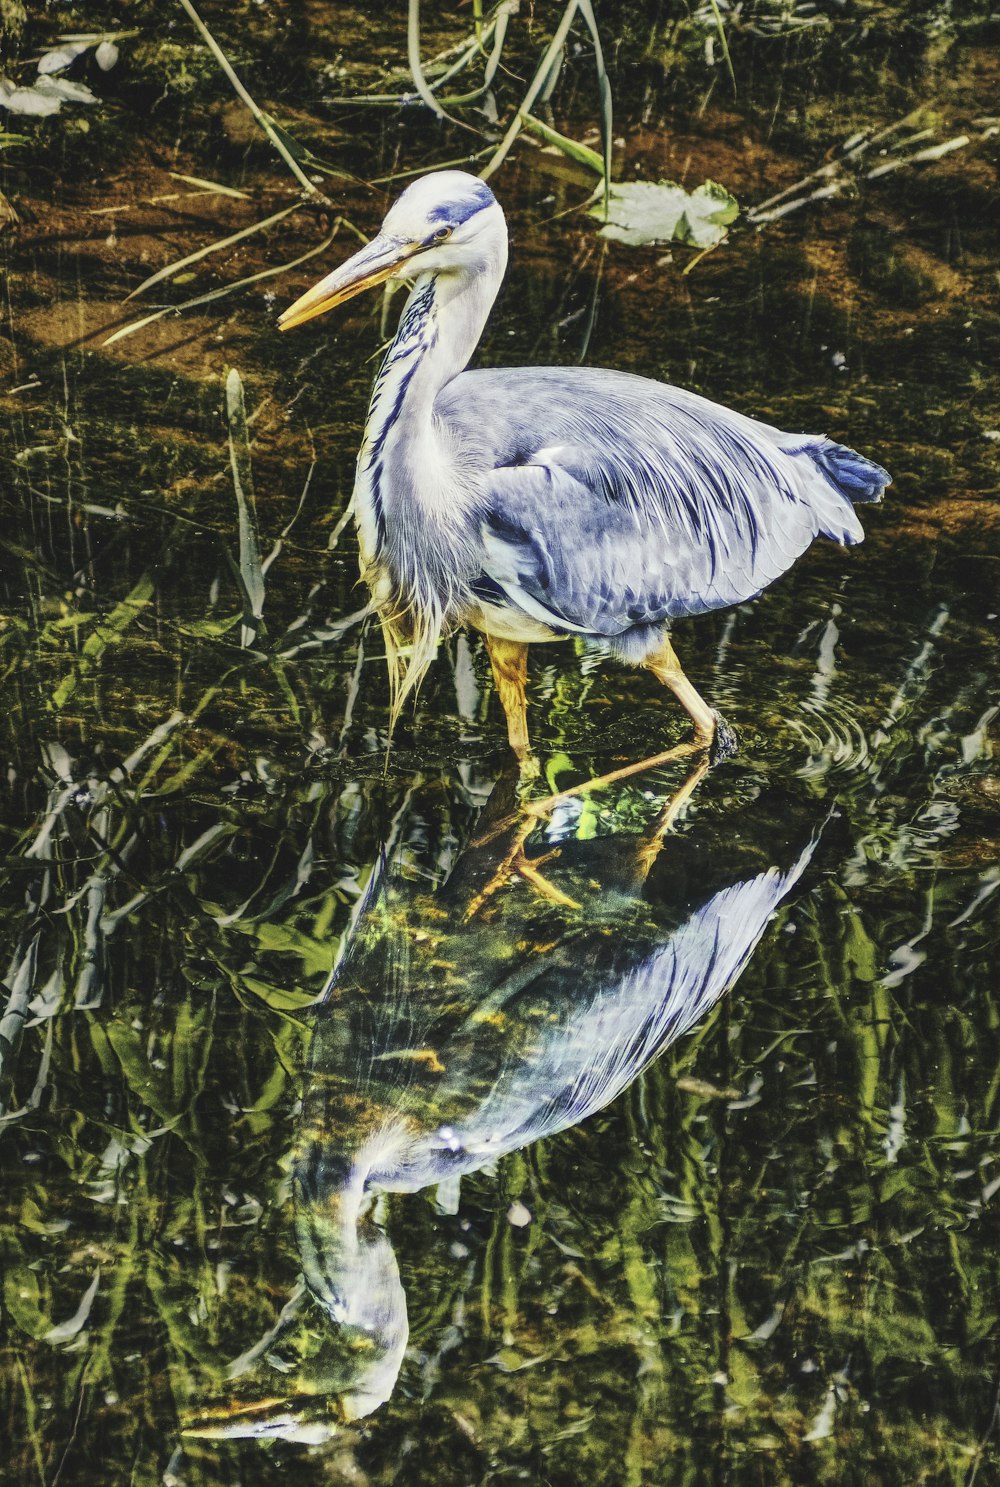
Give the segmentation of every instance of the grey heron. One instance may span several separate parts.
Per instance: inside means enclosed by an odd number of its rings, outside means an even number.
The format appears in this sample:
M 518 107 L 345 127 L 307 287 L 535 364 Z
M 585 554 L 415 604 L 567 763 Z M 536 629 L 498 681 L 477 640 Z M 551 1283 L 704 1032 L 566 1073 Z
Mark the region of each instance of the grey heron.
M 684 674 L 670 640 L 671 621 L 746 602 L 782 575 L 819 535 L 850 546 L 865 535 L 853 504 L 879 500 L 891 477 L 881 466 L 824 436 L 786 433 L 689 391 L 624 372 L 583 366 L 467 369 L 503 279 L 509 250 L 505 217 L 489 186 L 469 173 L 446 169 L 418 179 L 392 205 L 375 239 L 290 305 L 278 322 L 287 331 L 389 278 L 413 281 L 398 330 L 376 377 L 358 461 L 353 498 L 362 569 L 385 635 L 394 722 L 405 695 L 421 682 L 443 634 L 463 623 L 483 632 L 512 748 L 522 762 L 531 759 L 525 697 L 528 644 L 572 637 L 594 639 L 623 662 L 646 667 L 674 693 L 695 724 L 690 749 L 708 749 L 720 720 Z

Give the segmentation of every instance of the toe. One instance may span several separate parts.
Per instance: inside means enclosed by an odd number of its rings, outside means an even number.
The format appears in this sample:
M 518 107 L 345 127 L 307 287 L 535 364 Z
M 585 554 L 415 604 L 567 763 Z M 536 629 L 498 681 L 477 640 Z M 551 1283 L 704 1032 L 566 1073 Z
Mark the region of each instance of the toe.
M 734 756 L 739 751 L 739 741 L 737 733 L 731 726 L 718 712 L 714 712 L 715 726 L 714 736 L 709 746 L 710 762 L 713 766 Z

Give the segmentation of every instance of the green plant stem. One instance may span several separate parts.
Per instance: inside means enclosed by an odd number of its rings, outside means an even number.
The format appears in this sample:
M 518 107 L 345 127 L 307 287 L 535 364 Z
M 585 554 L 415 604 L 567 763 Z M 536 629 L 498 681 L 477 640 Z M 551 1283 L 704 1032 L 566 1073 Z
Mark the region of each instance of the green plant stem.
M 565 43 L 578 9 L 579 0 L 569 0 L 559 24 L 512 122 L 495 152 L 479 174 L 484 181 L 494 174 L 508 155 L 549 76 L 557 58 Z

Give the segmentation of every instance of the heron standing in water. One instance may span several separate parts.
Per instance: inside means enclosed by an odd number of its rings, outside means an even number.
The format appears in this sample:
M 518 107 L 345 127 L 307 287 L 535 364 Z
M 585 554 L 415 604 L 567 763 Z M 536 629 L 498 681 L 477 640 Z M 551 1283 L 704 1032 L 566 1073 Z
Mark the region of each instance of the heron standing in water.
M 468 173 L 448 169 L 418 179 L 395 201 L 375 239 L 287 308 L 278 323 L 288 330 L 391 278 L 414 281 L 398 329 L 376 379 L 358 461 L 353 500 L 362 568 L 385 634 L 394 722 L 404 698 L 424 676 L 443 634 L 463 623 L 483 632 L 513 751 L 524 763 L 531 759 L 525 697 L 528 644 L 575 636 L 598 642 L 623 662 L 646 667 L 672 691 L 694 722 L 691 749 L 709 749 L 721 721 L 684 674 L 669 638 L 672 620 L 746 602 L 783 574 L 819 534 L 848 545 L 864 538 L 853 503 L 878 501 L 891 477 L 879 465 L 822 436 L 785 433 L 690 392 L 620 371 L 575 367 L 465 368 L 479 341 L 505 272 L 509 242 L 504 214 L 487 184 Z

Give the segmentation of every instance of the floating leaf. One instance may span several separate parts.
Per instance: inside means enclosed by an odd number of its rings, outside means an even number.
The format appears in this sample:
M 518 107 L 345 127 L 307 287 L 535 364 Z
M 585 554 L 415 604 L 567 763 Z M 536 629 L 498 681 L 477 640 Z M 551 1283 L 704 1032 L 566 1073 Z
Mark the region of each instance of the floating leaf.
M 41 117 L 49 116 L 59 111 L 64 102 L 94 103 L 98 100 L 91 90 L 83 84 L 46 74 L 39 76 L 32 86 L 15 86 L 9 79 L 0 77 L 0 106 L 12 113 Z
M 9 79 L 0 77 L 0 107 L 17 114 L 42 117 L 56 113 L 61 106 L 61 99 L 48 97 L 33 87 L 16 87 Z
M 712 248 L 724 239 L 728 227 L 738 215 L 738 202 L 723 186 L 709 180 L 691 193 L 672 181 L 641 182 L 613 183 L 611 187 L 608 220 L 601 230 L 601 236 L 635 246 L 679 240 L 703 249 Z M 591 208 L 591 216 L 603 217 L 602 208 Z
M 98 46 L 95 53 L 95 59 L 99 68 L 103 71 L 110 71 L 117 63 L 119 56 L 119 49 L 112 41 L 104 40 Z
M 52 1325 L 45 1333 L 42 1340 L 51 1344 L 59 1344 L 72 1341 L 83 1329 L 89 1317 L 100 1283 L 100 1269 L 94 1272 L 92 1281 L 85 1292 L 75 1313 L 67 1320 L 59 1324 Z
M 39 61 L 37 70 L 40 76 L 59 72 L 69 67 L 77 57 L 87 50 L 91 43 L 87 41 L 65 42 L 59 47 L 44 54 Z

